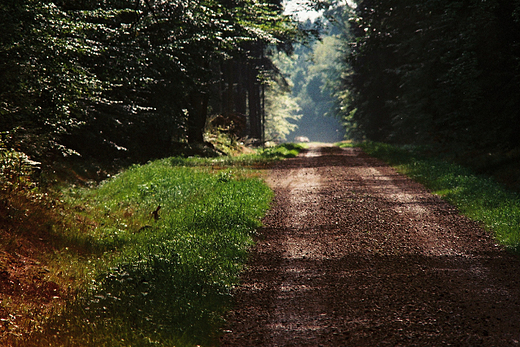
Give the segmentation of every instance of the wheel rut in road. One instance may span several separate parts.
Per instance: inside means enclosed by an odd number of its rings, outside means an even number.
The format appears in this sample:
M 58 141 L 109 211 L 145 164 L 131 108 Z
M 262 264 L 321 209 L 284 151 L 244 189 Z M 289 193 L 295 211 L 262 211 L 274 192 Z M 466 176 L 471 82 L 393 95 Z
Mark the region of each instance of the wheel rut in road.
M 275 192 L 275 200 L 267 216 L 235 296 L 235 308 L 230 314 L 220 343 L 224 346 L 520 346 L 520 320 L 519 259 L 498 247 L 490 234 L 475 223 L 458 214 L 456 209 L 430 193 L 422 186 L 399 174 L 380 161 L 366 155 L 359 149 L 345 149 L 325 147 L 311 147 L 298 157 L 278 163 L 271 171 L 267 182 Z

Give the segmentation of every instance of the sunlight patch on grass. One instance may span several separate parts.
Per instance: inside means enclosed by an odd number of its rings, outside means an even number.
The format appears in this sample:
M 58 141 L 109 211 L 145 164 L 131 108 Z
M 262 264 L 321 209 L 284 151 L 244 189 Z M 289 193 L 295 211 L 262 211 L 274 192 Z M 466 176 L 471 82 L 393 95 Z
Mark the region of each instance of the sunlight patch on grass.
M 89 226 L 67 231 L 69 239 L 76 238 L 76 243 L 84 255 L 72 251 L 56 255 L 55 261 L 71 273 L 84 277 L 84 287 L 62 313 L 49 319 L 43 331 L 29 337 L 24 345 L 73 346 L 95 345 L 100 346 L 181 346 L 214 344 L 225 313 L 231 305 L 231 291 L 238 283 L 238 277 L 243 268 L 256 231 L 272 197 L 272 191 L 246 167 L 261 165 L 292 154 L 295 149 L 284 146 L 275 149 L 263 150 L 260 156 L 249 155 L 233 158 L 197 159 L 166 158 L 141 166 L 135 166 L 104 182 L 95 189 L 71 188 L 64 191 L 64 202 L 75 211 L 74 217 Z

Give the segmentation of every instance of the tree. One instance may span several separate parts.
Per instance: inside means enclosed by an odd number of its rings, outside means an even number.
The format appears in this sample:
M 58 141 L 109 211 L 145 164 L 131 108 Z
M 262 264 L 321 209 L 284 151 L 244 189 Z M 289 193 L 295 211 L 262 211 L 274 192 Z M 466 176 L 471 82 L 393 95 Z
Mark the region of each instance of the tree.
M 345 119 L 355 125 L 368 139 L 401 143 L 427 143 L 461 149 L 510 148 L 518 147 L 519 129 L 519 97 L 518 68 L 519 46 L 515 43 L 520 37 L 520 27 L 516 16 L 519 4 L 504 0 L 482 1 L 473 0 L 465 1 L 436 0 L 432 1 L 400 0 L 391 2 L 375 0 L 358 1 L 350 28 L 354 36 L 351 53 L 348 54 L 349 72 L 345 74 L 344 95 L 349 97 L 342 98 Z
M 65 12 L 60 9 L 52 2 L 27 0 L 3 2 L 0 8 L 5 35 L 1 42 L 0 53 L 1 78 L 0 97 L 2 104 L 0 111 L 1 120 L 0 131 L 10 131 L 10 142 L 19 149 L 40 157 L 52 150 L 65 151 L 59 140 L 60 136 L 82 125 L 90 102 L 96 99 L 99 89 L 99 80 L 80 64 L 82 58 L 95 53 L 99 46 L 87 44 L 80 37 L 83 32 L 82 24 L 75 21 Z
M 297 30 L 288 17 L 282 15 L 279 2 L 261 3 L 250 0 L 199 0 L 195 1 L 137 0 L 109 0 L 102 2 L 60 0 L 43 2 L 33 0 L 9 1 L 0 4 L 3 28 L 7 34 L 1 39 L 0 64 L 2 68 L 0 96 L 2 102 L 0 131 L 10 131 L 13 145 L 33 155 L 51 160 L 58 154 L 75 153 L 100 158 L 128 157 L 136 161 L 169 154 L 172 141 L 201 143 L 208 114 L 224 110 L 219 89 L 227 82 L 229 90 L 234 89 L 236 72 L 233 68 L 240 65 L 246 72 L 239 84 L 248 92 L 230 100 L 236 104 L 227 107 L 248 113 L 251 135 L 261 137 L 262 115 L 262 74 L 272 66 L 263 52 L 268 45 L 286 49 L 297 36 Z
M 265 110 L 266 114 L 265 125 L 266 140 L 282 142 L 287 140 L 287 136 L 298 128 L 297 122 L 302 118 L 301 110 L 296 99 L 292 94 L 293 85 L 285 77 L 281 72 L 272 77 L 267 87 L 266 92 Z M 291 64 L 292 60 L 288 55 L 283 52 L 273 53 L 273 63 L 277 66 L 283 67 Z
M 340 43 L 335 35 L 326 34 L 328 28 L 322 29 L 322 33 L 325 33 L 322 38 L 306 45 L 296 45 L 292 59 L 277 59 L 276 62 L 283 73 L 292 86 L 292 97 L 301 110 L 302 117 L 296 122 L 298 128 L 293 130 L 287 137 L 291 138 L 297 136 L 305 136 L 314 141 L 334 142 L 342 140 L 344 132 L 333 111 L 334 101 L 335 83 L 340 73 L 340 53 L 338 49 Z M 310 29 L 320 31 L 316 28 L 326 25 L 322 23 L 313 23 L 309 22 L 303 25 Z

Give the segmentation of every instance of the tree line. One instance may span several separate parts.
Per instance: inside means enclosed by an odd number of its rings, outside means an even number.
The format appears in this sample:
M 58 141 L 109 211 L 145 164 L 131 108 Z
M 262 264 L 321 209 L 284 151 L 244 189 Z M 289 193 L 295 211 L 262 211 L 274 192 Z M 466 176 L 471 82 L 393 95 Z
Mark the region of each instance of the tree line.
M 130 157 L 139 161 L 169 155 L 176 145 L 202 143 L 204 127 L 217 114 L 225 124 L 233 123 L 239 135 L 263 140 L 265 108 L 280 104 L 264 99 L 268 81 L 283 80 L 268 50 L 293 51 L 293 43 L 307 35 L 290 17 L 283 14 L 281 1 L 229 0 L 166 1 L 162 0 L 45 0 L 4 0 L 0 5 L 0 146 L 25 152 L 35 160 L 51 162 L 58 157 L 75 154 L 108 159 Z M 344 61 L 325 82 L 326 88 L 335 90 L 333 110 L 324 112 L 337 115 L 343 120 L 349 137 L 398 143 L 434 144 L 446 148 L 507 151 L 520 148 L 520 2 L 504 0 L 427 0 L 359 0 L 354 3 L 313 0 L 317 8 L 325 8 L 325 16 L 333 25 L 334 43 Z M 305 88 L 324 90 L 325 85 L 317 85 L 318 72 Z M 300 62 L 292 70 L 302 69 L 308 62 Z M 288 132 L 276 128 L 273 133 Z
M 169 155 L 175 145 L 204 143 L 203 132 L 210 116 L 219 115 L 241 124 L 240 135 L 261 140 L 263 133 L 263 85 L 274 69 L 266 52 L 267 48 L 290 51 L 292 42 L 303 35 L 291 18 L 283 15 L 281 1 L 229 0 L 104 0 L 100 1 L 88 0 L 5 0 L 0 3 L 0 146 L 29 154 L 32 159 L 49 162 L 66 155 L 78 155 L 100 159 L 129 158 L 143 160 Z
M 344 65 L 342 77 L 343 85 L 337 92 L 337 112 L 346 122 L 350 137 L 397 143 L 432 144 L 448 150 L 479 151 L 508 151 L 520 148 L 520 2 L 507 0 L 430 0 L 426 1 L 408 0 L 359 0 L 353 5 L 330 5 L 325 15 L 342 30 Z
M 301 44 L 295 45 L 294 55 L 279 62 L 280 69 L 287 75 L 292 87 L 291 95 L 299 108 L 301 115 L 297 123 L 297 127 L 288 134 L 289 141 L 301 136 L 307 137 L 310 141 L 327 142 L 337 142 L 343 140 L 344 132 L 339 120 L 334 114 L 334 92 L 338 85 L 338 76 L 343 66 L 341 62 L 341 51 L 337 48 L 342 44 L 333 27 L 319 19 L 315 23 L 306 22 L 305 26 L 310 27 L 314 25 L 320 32 L 320 40 L 306 45 Z

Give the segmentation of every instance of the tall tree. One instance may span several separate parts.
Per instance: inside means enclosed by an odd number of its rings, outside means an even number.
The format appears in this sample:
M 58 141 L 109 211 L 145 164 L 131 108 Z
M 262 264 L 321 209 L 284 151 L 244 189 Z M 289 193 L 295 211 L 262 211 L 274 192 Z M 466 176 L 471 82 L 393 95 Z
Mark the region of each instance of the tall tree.
M 345 116 L 349 122 L 354 122 L 368 139 L 399 142 L 434 143 L 455 148 L 510 148 L 518 146 L 520 106 L 518 73 L 520 28 L 517 16 L 518 3 L 502 0 L 481 1 L 473 0 L 458 1 L 438 0 L 429 1 L 403 0 L 392 1 L 365 0 L 357 2 L 351 28 L 355 38 L 352 42 L 352 51 L 348 58 L 350 70 L 345 79 L 349 97 L 344 102 Z
M 260 4 L 252 0 L 201 0 L 191 1 L 141 0 L 73 1 L 69 0 L 43 1 L 30 0 L 7 1 L 1 3 L 1 24 L 7 33 L 0 41 L 1 88 L 0 97 L 2 101 L 0 131 L 16 131 L 15 142 L 25 151 L 41 156 L 53 147 L 57 153 L 66 153 L 67 149 L 99 157 L 129 156 L 143 160 L 154 156 L 167 155 L 172 140 L 201 143 L 209 110 L 218 111 L 221 103 L 219 89 L 227 80 L 233 90 L 234 67 L 239 65 L 247 72 L 240 86 L 247 86 L 245 94 L 231 100 L 238 106 L 231 106 L 249 115 L 253 136 L 259 136 L 258 126 L 262 109 L 262 85 L 260 75 L 270 66 L 262 51 L 269 45 L 283 47 L 295 39 L 297 30 L 288 17 L 283 16 L 278 2 Z
M 0 49 L 1 81 L 0 85 L 1 115 L 0 131 L 10 131 L 10 138 L 19 149 L 40 156 L 52 149 L 63 150 L 59 140 L 60 136 L 75 129 L 82 124 L 90 103 L 98 96 L 100 80 L 80 63 L 84 57 L 95 54 L 99 47 L 94 44 L 86 43 L 82 38 L 85 28 L 67 13 L 50 1 L 40 1 L 24 0 L 2 2 L 0 10 L 1 22 L 5 29 Z
M 340 48 L 342 44 L 336 34 L 330 32 L 331 28 L 325 23 L 318 21 L 313 23 L 309 20 L 301 25 L 309 30 L 321 33 L 321 38 L 308 43 L 295 45 L 294 54 L 288 59 L 278 58 L 276 62 L 285 77 L 292 86 L 291 96 L 300 109 L 301 116 L 296 123 L 298 127 L 288 134 L 289 139 L 303 135 L 313 141 L 333 142 L 343 140 L 344 131 L 334 110 L 334 102 L 335 84 L 341 71 Z

